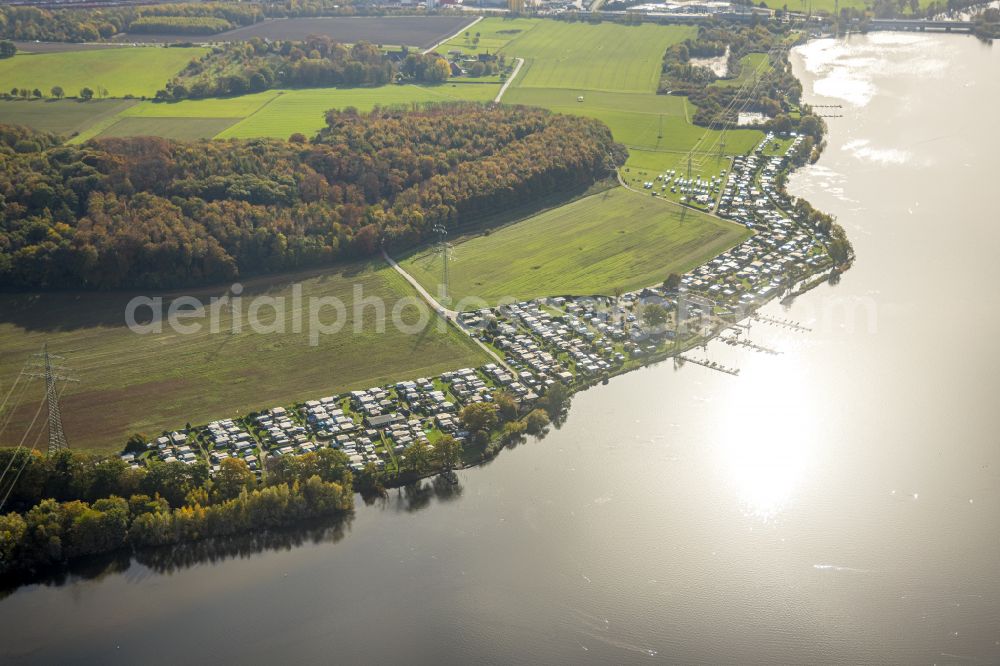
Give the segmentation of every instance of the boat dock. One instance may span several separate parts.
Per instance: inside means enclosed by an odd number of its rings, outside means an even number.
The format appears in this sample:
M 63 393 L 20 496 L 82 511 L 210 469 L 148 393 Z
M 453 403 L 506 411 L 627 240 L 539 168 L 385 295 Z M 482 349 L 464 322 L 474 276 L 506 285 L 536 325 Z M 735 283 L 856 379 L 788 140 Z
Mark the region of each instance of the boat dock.
M 781 353 L 780 351 L 758 344 L 746 339 L 742 339 L 736 335 L 730 336 L 721 336 L 720 340 L 731 346 L 741 346 L 750 350 L 773 355 L 777 355 Z
M 753 320 L 756 321 L 790 329 L 801 332 L 811 332 L 812 329 L 794 321 L 756 313 L 752 315 Z
M 684 355 L 679 355 L 678 358 L 684 361 L 699 365 L 704 367 L 734 376 L 738 376 L 739 372 L 739 368 L 730 368 L 713 361 L 691 357 Z

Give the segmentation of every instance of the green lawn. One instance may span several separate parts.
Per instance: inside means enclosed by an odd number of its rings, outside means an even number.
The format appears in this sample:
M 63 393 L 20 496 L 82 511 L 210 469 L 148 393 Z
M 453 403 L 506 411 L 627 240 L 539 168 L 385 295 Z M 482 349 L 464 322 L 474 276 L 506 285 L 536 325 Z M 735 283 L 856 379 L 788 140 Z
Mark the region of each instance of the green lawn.
M 385 106 L 412 103 L 461 100 L 482 101 L 492 100 L 500 89 L 498 84 L 447 83 L 438 86 L 388 85 L 375 88 L 309 89 L 286 91 L 268 101 L 247 117 L 219 134 L 219 138 L 247 138 L 265 136 L 285 138 L 298 131 L 309 136 L 325 126 L 324 114 L 330 108 L 342 108 L 353 106 L 365 112 L 377 105 Z
M 744 239 L 750 234 L 745 228 L 689 210 L 682 216 L 680 207 L 618 187 L 533 216 L 485 234 L 454 240 L 449 266 L 451 302 L 473 297 L 494 304 L 507 297 L 522 299 L 553 295 L 611 294 L 616 287 L 628 290 L 659 283 L 672 272 L 684 273 Z M 434 294 L 442 279 L 442 258 L 433 246 L 406 257 L 400 264 Z M 461 304 L 464 310 L 483 306 L 481 301 Z
M 105 117 L 113 117 L 137 103 L 131 100 L 94 100 L 87 102 L 75 100 L 36 100 L 0 100 L 0 123 L 25 125 L 38 130 L 66 136 L 82 130 Z
M 516 82 L 517 87 L 645 92 L 654 93 L 660 78 L 663 55 L 667 47 L 696 35 L 696 27 L 663 26 L 646 23 L 636 26 L 602 23 L 596 25 L 555 21 L 544 21 L 518 36 L 503 49 L 508 57 L 523 57 L 526 61 Z
M 381 318 L 370 305 L 355 319 L 354 290 L 360 287 L 362 299 L 373 296 L 384 299 L 388 314 L 400 297 L 416 295 L 400 276 L 388 268 L 353 265 L 317 274 L 243 281 L 243 331 L 233 335 L 231 313 L 223 312 L 218 333 L 176 334 L 166 326 L 162 334 L 138 335 L 124 327 L 124 309 L 132 294 L 110 293 L 68 293 L 0 295 L 0 379 L 5 395 L 25 361 L 47 341 L 51 352 L 65 356 L 64 362 L 82 382 L 69 385 L 60 402 L 71 447 L 110 450 L 119 449 L 130 432 L 139 431 L 149 434 L 207 420 L 242 415 L 248 411 L 407 378 L 433 375 L 447 370 L 484 363 L 489 358 L 462 333 L 433 323 L 419 334 L 406 334 L 387 323 L 384 334 L 377 331 Z M 301 334 L 292 331 L 294 304 L 289 297 L 285 314 L 286 333 L 255 333 L 249 326 L 250 299 L 256 295 L 289 296 L 293 279 L 301 279 L 303 305 L 312 297 L 336 296 L 346 304 L 346 324 L 338 334 L 320 336 L 318 346 L 309 346 L 309 316 L 305 315 Z M 29 398 L 20 405 L 6 434 L 23 432 L 41 398 L 41 384 L 36 381 Z M 210 297 L 224 295 L 226 287 L 187 291 L 206 303 Z M 330 307 L 320 313 L 325 323 L 336 321 L 335 311 Z M 266 323 L 274 319 L 266 307 L 259 318 Z M 412 324 L 413 310 L 407 309 L 403 315 Z M 357 320 L 361 324 L 360 332 L 353 331 Z
M 193 59 L 202 56 L 208 49 L 196 48 L 137 47 L 52 53 L 22 54 L 0 61 L 0 82 L 6 91 L 13 87 L 41 90 L 47 96 L 52 86 L 61 86 L 67 95 L 76 96 L 83 87 L 89 87 L 97 93 L 102 86 L 110 97 L 122 97 L 126 95 L 152 96 Z

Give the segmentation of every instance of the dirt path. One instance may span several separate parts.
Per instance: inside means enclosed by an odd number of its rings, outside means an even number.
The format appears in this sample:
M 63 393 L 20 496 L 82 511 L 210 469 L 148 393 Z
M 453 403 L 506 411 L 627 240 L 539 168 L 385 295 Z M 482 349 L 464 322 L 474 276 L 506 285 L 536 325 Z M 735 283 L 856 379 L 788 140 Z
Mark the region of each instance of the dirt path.
M 458 312 L 445 307 L 440 303 L 414 278 L 407 272 L 382 249 L 382 255 L 386 262 L 410 284 L 430 306 L 433 310 L 459 329 L 464 334 L 468 335 L 473 341 L 499 364 L 512 371 L 503 358 L 477 338 L 466 331 L 458 322 Z
M 503 96 L 508 88 L 514 81 L 524 63 L 524 58 L 516 58 L 516 64 L 513 71 L 501 88 L 494 100 L 494 103 L 500 103 Z

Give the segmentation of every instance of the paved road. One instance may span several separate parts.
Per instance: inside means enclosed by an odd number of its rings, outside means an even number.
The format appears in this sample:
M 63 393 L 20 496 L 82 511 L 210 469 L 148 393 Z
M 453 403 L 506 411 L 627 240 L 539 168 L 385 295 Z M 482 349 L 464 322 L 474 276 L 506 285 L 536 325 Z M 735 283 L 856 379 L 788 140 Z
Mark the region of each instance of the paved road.
M 440 303 L 428 292 L 424 289 L 422 285 L 389 256 L 383 248 L 382 254 L 387 263 L 405 279 L 421 296 L 432 308 L 436 312 L 447 319 L 453 321 L 457 321 L 458 311 L 447 309 Z
M 383 248 L 382 255 L 386 262 L 410 284 L 431 307 L 434 311 L 456 326 L 462 332 L 467 335 L 479 346 L 498 363 L 513 372 L 504 359 L 474 336 L 469 334 L 458 322 L 458 312 L 445 307 L 440 303 L 414 278 L 389 256 Z
M 493 103 L 500 103 L 501 100 L 508 87 L 512 84 L 524 63 L 524 58 L 516 58 L 516 63 L 515 68 L 502 87 L 495 98 Z

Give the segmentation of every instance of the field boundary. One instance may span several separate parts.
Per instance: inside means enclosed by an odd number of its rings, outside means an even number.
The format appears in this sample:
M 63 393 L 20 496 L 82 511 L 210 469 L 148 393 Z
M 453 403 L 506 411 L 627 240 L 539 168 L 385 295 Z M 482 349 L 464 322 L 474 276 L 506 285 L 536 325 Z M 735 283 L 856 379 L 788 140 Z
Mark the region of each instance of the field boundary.
M 224 140 L 229 137 L 221 137 L 222 134 L 239 125 L 247 121 L 284 94 L 285 90 L 277 90 L 276 94 L 256 108 L 249 114 L 241 118 L 236 122 L 232 124 L 212 137 L 213 140 Z
M 430 53 L 434 51 L 444 44 L 454 39 L 467 30 L 478 23 L 483 20 L 484 16 L 478 16 L 474 20 L 462 27 L 453 34 L 451 34 L 422 52 L 424 54 Z
M 125 111 L 138 103 L 138 99 L 129 103 L 111 110 L 104 114 L 99 115 L 88 125 L 84 128 L 78 131 L 77 135 L 66 141 L 67 145 L 77 145 L 94 138 L 100 135 L 100 133 L 114 125 L 122 118 L 121 114 Z

